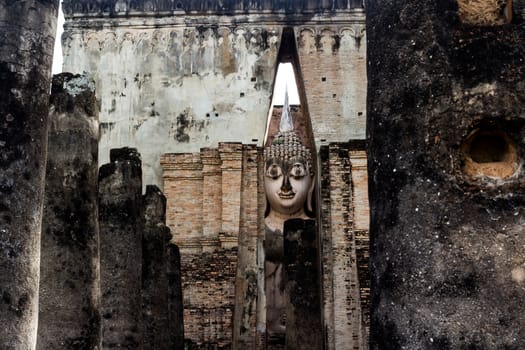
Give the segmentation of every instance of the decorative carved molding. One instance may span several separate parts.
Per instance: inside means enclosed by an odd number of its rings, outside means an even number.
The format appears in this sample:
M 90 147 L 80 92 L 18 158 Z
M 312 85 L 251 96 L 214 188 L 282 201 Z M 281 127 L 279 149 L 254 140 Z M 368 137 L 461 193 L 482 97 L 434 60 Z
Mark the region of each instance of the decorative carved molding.
M 135 13 L 145 12 L 166 13 L 206 13 L 227 14 L 251 12 L 249 13 L 266 12 L 284 13 L 320 12 L 341 10 L 364 9 L 363 0 L 336 0 L 332 1 L 312 0 L 299 0 L 295 1 L 277 0 L 101 0 L 97 1 L 89 0 L 64 0 L 62 5 L 64 13 L 67 17 L 80 14 L 89 15 L 129 15 Z

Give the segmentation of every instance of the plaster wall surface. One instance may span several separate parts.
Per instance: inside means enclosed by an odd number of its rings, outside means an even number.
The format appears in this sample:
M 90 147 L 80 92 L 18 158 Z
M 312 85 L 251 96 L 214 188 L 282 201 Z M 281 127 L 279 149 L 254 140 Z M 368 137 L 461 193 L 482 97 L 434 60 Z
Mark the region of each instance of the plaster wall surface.
M 100 102 L 101 133 L 100 146 L 100 163 L 106 162 L 109 149 L 124 145 L 138 148 L 144 160 L 144 182 L 161 185 L 160 155 L 169 152 L 194 152 L 203 147 L 221 142 L 262 140 L 264 134 L 271 97 L 280 33 L 279 27 L 271 26 L 250 25 L 244 26 L 182 26 L 176 23 L 160 24 L 150 19 L 137 20 L 128 23 L 99 29 L 91 28 L 67 28 L 63 38 L 64 52 L 64 71 L 77 72 L 90 72 L 97 83 L 96 89 Z
M 277 65 L 282 32 L 285 27 L 294 27 L 299 51 L 299 79 L 304 79 L 303 103 L 308 105 L 316 139 L 341 142 L 364 138 L 366 70 L 365 60 L 364 11 L 349 5 L 343 10 L 302 13 L 270 12 L 261 11 L 244 13 L 232 12 L 228 17 L 212 12 L 190 13 L 142 11 L 112 16 L 106 12 L 89 13 L 88 9 L 79 5 L 78 11 L 66 10 L 66 23 L 62 41 L 64 56 L 64 71 L 76 73 L 88 72 L 96 82 L 97 96 L 100 102 L 100 136 L 99 158 L 101 164 L 106 163 L 110 148 L 128 146 L 138 148 L 143 160 L 143 182 L 162 186 L 162 171 L 160 165 L 160 156 L 165 153 L 197 152 L 201 147 L 214 147 L 220 142 L 263 143 Z

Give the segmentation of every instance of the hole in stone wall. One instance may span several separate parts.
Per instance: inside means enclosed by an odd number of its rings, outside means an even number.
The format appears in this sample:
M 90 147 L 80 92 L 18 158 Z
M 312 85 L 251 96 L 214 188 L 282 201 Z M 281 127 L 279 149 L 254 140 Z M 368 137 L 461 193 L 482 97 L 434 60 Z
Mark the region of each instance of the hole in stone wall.
M 256 77 L 252 77 L 251 80 L 251 82 L 256 82 L 257 80 L 257 78 Z
M 240 94 L 240 97 L 244 97 L 245 95 L 244 91 L 243 93 L 242 91 Z
M 465 159 L 464 172 L 468 175 L 472 177 L 488 176 L 488 177 L 504 179 L 513 175 L 516 171 L 518 167 L 518 159 L 517 148 L 514 142 L 501 130 L 492 131 L 482 130 L 479 129 L 474 131 L 466 138 L 461 147 Z
M 460 20 L 464 23 L 474 25 L 500 25 L 506 23 L 510 23 L 512 20 L 512 0 L 458 0 L 458 8 Z
M 321 80 L 323 82 L 327 81 L 326 80 L 326 77 L 322 77 Z

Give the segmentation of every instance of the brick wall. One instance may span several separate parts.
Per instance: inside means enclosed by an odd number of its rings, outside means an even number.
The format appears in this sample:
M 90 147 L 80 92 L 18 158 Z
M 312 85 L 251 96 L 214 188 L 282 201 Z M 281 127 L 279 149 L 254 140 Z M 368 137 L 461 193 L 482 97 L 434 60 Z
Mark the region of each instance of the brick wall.
M 185 336 L 197 349 L 209 346 L 230 346 L 234 349 L 256 348 L 264 343 L 258 340 L 257 329 L 264 333 L 265 313 L 264 270 L 260 264 L 265 256 L 258 256 L 264 235 L 264 213 L 266 202 L 263 187 L 263 175 L 262 149 L 253 145 L 243 145 L 239 143 L 220 143 L 217 149 L 203 148 L 199 154 L 167 154 L 162 157 L 164 171 L 164 186 L 167 198 L 167 219 L 181 252 Z M 363 349 L 367 341 L 369 320 L 368 227 L 368 200 L 366 159 L 363 142 L 335 143 L 321 147 L 320 187 L 321 247 L 322 251 L 325 334 L 328 349 Z
M 299 84 L 298 88 L 303 89 L 314 134 L 317 142 L 324 139 L 330 142 L 345 142 L 351 139 L 364 139 L 365 135 L 366 105 L 366 41 L 363 23 L 356 20 L 352 23 L 320 27 L 308 26 L 300 26 L 295 29 L 298 47 L 300 70 L 303 80 L 303 85 Z
M 218 249 L 213 252 L 205 252 L 198 254 L 186 253 L 181 249 L 181 275 L 182 283 L 185 327 L 184 331 L 185 339 L 190 340 L 196 348 L 208 349 L 208 346 L 218 346 L 223 347 L 231 343 L 232 337 L 232 326 L 234 305 L 235 279 L 237 260 L 237 249 Z
M 167 197 L 167 222 L 173 232 L 174 240 L 180 247 L 181 259 L 181 269 L 184 304 L 185 339 L 197 348 L 231 346 L 233 335 L 233 322 L 244 325 L 246 332 L 236 334 L 236 340 L 241 344 L 253 343 L 255 335 L 257 288 L 257 244 L 264 207 L 260 205 L 259 176 L 261 149 L 253 145 L 243 145 L 239 143 L 220 143 L 218 148 L 203 148 L 200 153 L 176 154 L 166 154 L 162 156 L 161 163 L 164 169 L 164 187 Z M 238 312 L 234 317 L 234 303 L 249 306 L 237 308 Z
M 367 340 L 369 284 L 368 277 L 368 235 L 367 218 L 361 216 L 367 215 L 367 189 L 366 164 L 366 159 L 362 158 L 364 150 L 353 151 L 348 143 L 333 143 L 327 146 L 322 146 L 320 151 L 321 195 L 321 234 L 324 293 L 324 311 L 327 349 L 353 349 L 360 350 L 366 347 Z

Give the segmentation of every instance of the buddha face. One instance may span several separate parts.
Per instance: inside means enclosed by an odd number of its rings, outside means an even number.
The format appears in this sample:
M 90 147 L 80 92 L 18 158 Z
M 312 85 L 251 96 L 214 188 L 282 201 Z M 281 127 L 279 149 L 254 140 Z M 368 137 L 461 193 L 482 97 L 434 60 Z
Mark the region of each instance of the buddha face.
M 313 182 L 312 177 L 308 170 L 307 163 L 303 157 L 294 157 L 286 160 L 271 158 L 266 161 L 266 168 L 264 184 L 266 194 L 271 210 L 275 211 L 281 214 L 301 216 L 304 212 L 304 206 L 312 187 Z

